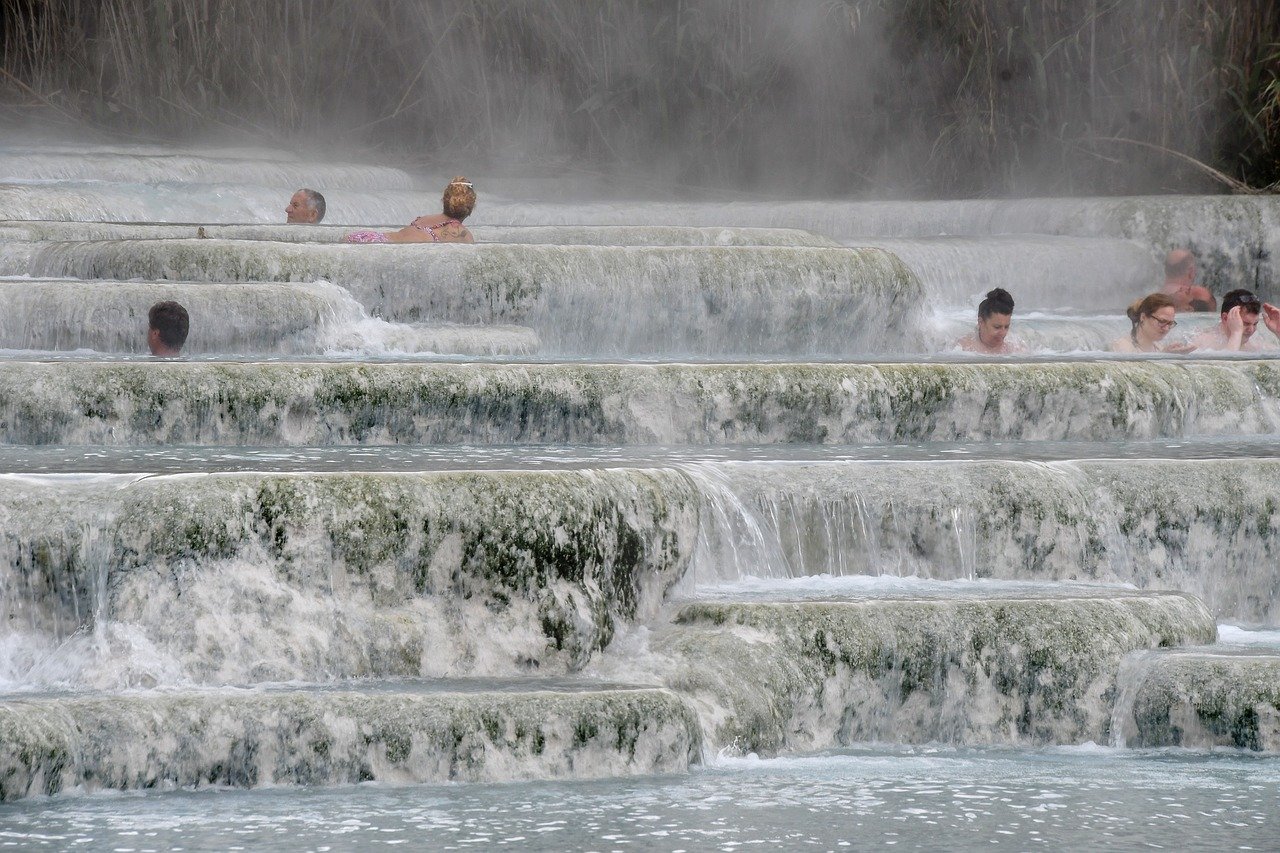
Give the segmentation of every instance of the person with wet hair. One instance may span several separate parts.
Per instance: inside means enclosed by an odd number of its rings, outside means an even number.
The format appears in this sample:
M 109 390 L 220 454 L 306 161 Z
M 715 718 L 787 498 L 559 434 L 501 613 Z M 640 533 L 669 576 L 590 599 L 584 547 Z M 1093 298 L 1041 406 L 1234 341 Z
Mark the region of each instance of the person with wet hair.
M 1024 345 L 1008 338 L 1014 306 L 1014 300 L 1008 292 L 1001 288 L 995 288 L 987 293 L 978 308 L 978 317 L 975 334 L 964 337 L 957 341 L 956 346 L 968 352 L 996 355 L 1018 354 L 1027 351 Z
M 1260 321 L 1280 340 L 1280 308 L 1260 300 L 1253 292 L 1246 289 L 1236 289 L 1225 294 L 1222 302 L 1219 325 L 1203 330 L 1192 339 L 1191 344 L 1198 350 L 1256 352 L 1277 349 L 1277 341 L 1259 339 L 1254 336 Z
M 162 301 L 151 305 L 148 314 L 149 326 L 147 340 L 150 353 L 158 357 L 178 357 L 187 338 L 189 330 L 189 316 L 187 310 L 180 304 L 174 301 Z
M 326 210 L 326 203 L 322 194 L 312 189 L 302 188 L 295 192 L 285 210 L 287 224 L 317 224 L 323 220 Z
M 1164 344 L 1164 340 L 1177 324 L 1174 300 L 1166 293 L 1156 292 L 1134 301 L 1125 311 L 1131 323 L 1130 334 L 1111 343 L 1110 351 L 1118 353 L 1184 353 L 1193 348 L 1186 344 Z
M 1196 258 L 1192 252 L 1186 249 L 1174 249 L 1167 254 L 1164 262 L 1165 278 L 1163 292 L 1172 299 L 1176 311 L 1213 311 L 1216 306 L 1216 300 L 1208 289 L 1195 283 L 1197 272 Z
M 474 243 L 473 235 L 461 222 L 472 214 L 477 199 L 473 184 L 464 176 L 455 176 L 446 187 L 443 196 L 442 213 L 420 216 L 405 228 L 395 232 L 359 231 L 346 235 L 344 241 L 350 243 L 449 243 L 453 242 Z

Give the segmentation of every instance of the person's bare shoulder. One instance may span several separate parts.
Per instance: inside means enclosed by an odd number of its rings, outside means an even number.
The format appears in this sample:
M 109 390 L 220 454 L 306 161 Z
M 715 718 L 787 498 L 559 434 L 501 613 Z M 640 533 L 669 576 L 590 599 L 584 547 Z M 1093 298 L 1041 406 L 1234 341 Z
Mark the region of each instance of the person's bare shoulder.
M 1131 338 L 1126 336 L 1112 341 L 1108 348 L 1110 352 L 1119 353 L 1136 353 L 1140 351 L 1134 343 Z
M 1204 329 L 1191 336 L 1187 343 L 1190 348 L 1199 351 L 1205 351 L 1226 350 L 1226 340 L 1215 328 L 1209 329 Z

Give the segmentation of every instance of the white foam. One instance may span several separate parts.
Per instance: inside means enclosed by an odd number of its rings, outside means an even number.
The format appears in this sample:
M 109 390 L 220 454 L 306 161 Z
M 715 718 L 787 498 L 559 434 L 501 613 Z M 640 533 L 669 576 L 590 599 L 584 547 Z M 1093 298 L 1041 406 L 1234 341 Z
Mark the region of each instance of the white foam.
M 1221 644 L 1258 646 L 1275 646 L 1280 648 L 1280 630 L 1256 629 L 1248 629 L 1228 624 L 1219 624 L 1218 629 L 1218 639 Z

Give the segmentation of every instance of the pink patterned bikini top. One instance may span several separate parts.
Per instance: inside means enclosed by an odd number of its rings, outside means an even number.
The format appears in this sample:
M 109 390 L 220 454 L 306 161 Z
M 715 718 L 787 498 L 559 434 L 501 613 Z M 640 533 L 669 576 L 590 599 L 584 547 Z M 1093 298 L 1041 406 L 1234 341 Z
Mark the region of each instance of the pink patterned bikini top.
M 450 218 L 443 222 L 435 225 L 421 225 L 413 224 L 412 227 L 430 234 L 433 242 L 440 242 L 440 239 L 436 231 L 450 225 L 456 225 L 462 228 L 462 224 L 459 220 Z

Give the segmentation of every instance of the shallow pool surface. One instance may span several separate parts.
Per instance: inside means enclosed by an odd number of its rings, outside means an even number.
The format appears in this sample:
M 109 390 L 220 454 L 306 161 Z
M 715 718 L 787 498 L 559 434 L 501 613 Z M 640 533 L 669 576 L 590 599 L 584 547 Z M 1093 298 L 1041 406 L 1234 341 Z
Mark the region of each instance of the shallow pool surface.
M 1280 827 L 1280 758 L 1170 751 L 1121 751 L 1086 746 L 1027 751 L 940 748 L 866 748 L 806 757 L 721 760 L 686 777 L 597 782 L 396 787 L 375 785 L 331 789 L 225 790 L 62 797 L 0 806 L 0 847 L 132 851 L 171 850 L 350 850 L 380 847 L 445 850 L 523 849 L 564 850 L 914 849 L 935 850 L 998 846 L 1013 849 L 1066 849 L 1275 850 Z

